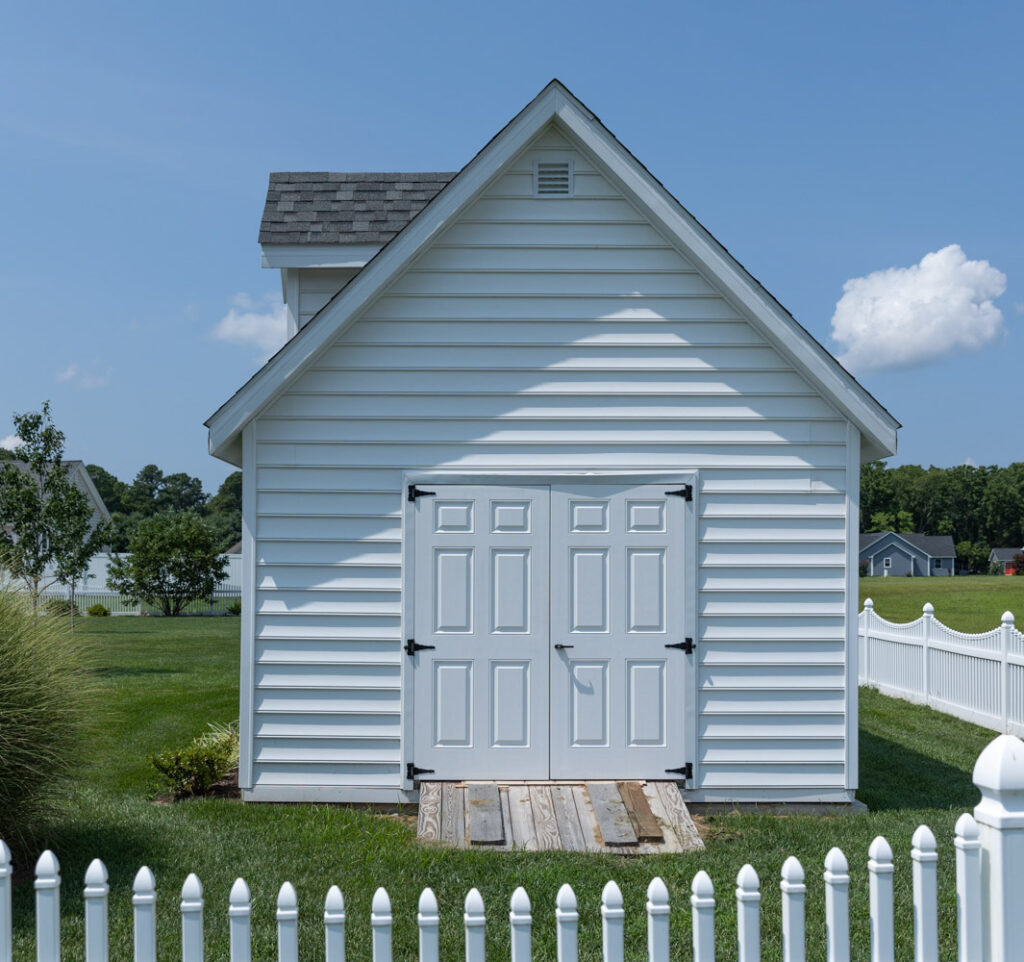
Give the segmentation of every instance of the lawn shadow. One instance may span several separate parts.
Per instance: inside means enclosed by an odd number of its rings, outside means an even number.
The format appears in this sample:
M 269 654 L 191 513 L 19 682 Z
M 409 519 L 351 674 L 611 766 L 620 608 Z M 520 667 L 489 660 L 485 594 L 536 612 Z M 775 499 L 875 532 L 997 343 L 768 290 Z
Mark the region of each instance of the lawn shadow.
M 92 674 L 104 678 L 152 675 L 183 674 L 180 668 L 133 668 L 121 666 L 108 666 L 93 669 Z
M 898 742 L 861 729 L 860 734 L 860 786 L 856 797 L 874 811 L 888 811 L 902 809 L 950 808 L 969 811 L 979 802 L 980 794 L 972 780 L 971 772 L 930 755 L 924 754 Z

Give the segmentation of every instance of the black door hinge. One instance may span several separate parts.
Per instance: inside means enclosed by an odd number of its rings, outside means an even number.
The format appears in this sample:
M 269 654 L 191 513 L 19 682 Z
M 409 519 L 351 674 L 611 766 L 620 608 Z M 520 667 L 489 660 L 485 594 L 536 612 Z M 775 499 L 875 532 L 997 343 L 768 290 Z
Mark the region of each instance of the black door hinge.
M 415 483 L 408 486 L 407 500 L 410 502 L 415 502 L 418 497 L 425 496 L 430 496 L 437 495 L 435 491 L 429 491 L 419 488 Z
M 664 645 L 666 648 L 679 649 L 687 654 L 691 654 L 694 649 L 694 643 L 692 637 L 688 637 L 682 642 Z
M 682 780 L 691 780 L 693 777 L 693 767 L 692 762 L 688 762 L 680 768 L 666 769 L 666 773 L 675 774 L 680 775 Z
M 409 780 L 415 780 L 419 774 L 432 774 L 435 770 L 416 767 L 413 762 L 408 762 L 406 768 L 406 778 Z
M 665 495 L 670 496 L 676 496 L 684 498 L 685 501 L 693 501 L 693 486 L 690 484 L 684 484 L 681 488 L 665 492 Z
M 408 656 L 413 657 L 417 651 L 427 649 L 435 649 L 437 646 L 416 643 L 413 638 L 408 638 L 404 648 L 405 651 Z

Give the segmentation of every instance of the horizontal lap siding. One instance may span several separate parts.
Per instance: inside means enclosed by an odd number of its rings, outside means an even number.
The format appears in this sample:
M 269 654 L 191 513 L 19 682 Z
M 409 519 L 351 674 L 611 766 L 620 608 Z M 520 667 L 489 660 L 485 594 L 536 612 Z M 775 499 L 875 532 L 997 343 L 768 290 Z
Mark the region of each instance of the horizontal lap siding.
M 844 787 L 845 678 L 846 424 L 578 152 L 574 157 L 576 197 L 533 199 L 529 151 L 379 298 L 256 423 L 256 669 L 254 783 L 259 786 L 400 787 L 401 558 L 402 473 L 419 469 L 698 471 L 698 757 L 701 788 L 827 789 Z M 301 295 L 301 305 L 326 303 L 325 284 L 319 281 Z

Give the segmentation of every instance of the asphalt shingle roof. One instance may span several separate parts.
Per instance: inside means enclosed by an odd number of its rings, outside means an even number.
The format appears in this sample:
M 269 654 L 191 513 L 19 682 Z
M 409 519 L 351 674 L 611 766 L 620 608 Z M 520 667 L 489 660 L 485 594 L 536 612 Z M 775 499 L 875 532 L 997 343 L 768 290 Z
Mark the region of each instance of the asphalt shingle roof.
M 897 536 L 929 556 L 942 558 L 955 557 L 956 551 L 953 540 L 951 536 L 933 536 L 917 533 L 898 533 Z M 894 532 L 877 532 L 875 533 L 861 533 L 860 538 L 860 552 L 864 550 L 883 537 Z
M 259 236 L 259 244 L 316 244 L 387 243 L 455 177 L 452 172 L 421 172 L 399 173 L 377 172 L 352 173 L 344 172 L 271 172 Z
M 1024 548 L 1006 547 L 996 547 L 991 550 L 990 557 L 995 561 L 1004 563 L 1013 561 L 1014 557 L 1018 554 L 1024 553 Z

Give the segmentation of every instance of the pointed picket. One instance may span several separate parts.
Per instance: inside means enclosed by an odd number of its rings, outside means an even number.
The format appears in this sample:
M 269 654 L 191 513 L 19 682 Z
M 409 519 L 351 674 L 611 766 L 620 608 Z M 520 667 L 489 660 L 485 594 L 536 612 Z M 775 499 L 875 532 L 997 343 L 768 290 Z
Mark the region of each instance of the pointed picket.
M 913 891 L 915 943 L 915 962 L 933 962 L 938 958 L 937 883 L 937 846 L 935 836 L 927 826 L 921 825 L 915 832 L 912 839 Z
M 345 927 L 346 919 L 344 898 L 341 891 L 337 885 L 332 885 L 329 889 L 325 900 L 324 915 L 325 937 L 325 962 L 345 962 Z
M 52 851 L 46 849 L 37 861 L 35 873 L 37 956 L 37 962 L 60 962 L 60 886 L 61 882 L 59 862 Z
M 485 912 L 483 899 L 479 891 L 474 887 L 467 894 L 464 905 L 465 949 L 465 956 L 466 962 L 485 962 Z
M 390 897 L 383 887 L 378 887 L 373 897 L 371 908 L 372 947 L 372 956 L 373 962 L 392 962 L 392 926 L 393 922 Z
M 603 962 L 624 962 L 624 917 L 623 898 L 619 886 L 613 881 L 609 881 L 604 887 L 602 894 L 601 912 L 602 924 Z
M 417 920 L 419 931 L 419 962 L 439 962 L 439 928 L 440 922 L 438 902 L 431 888 L 427 887 L 422 892 L 419 899 Z
M 871 947 L 871 962 L 894 962 L 894 869 L 892 849 L 885 838 L 877 836 L 869 848 L 869 880 Z
M 958 939 L 958 955 L 960 962 L 968 962 L 981 958 L 983 949 L 982 880 L 981 847 L 979 826 L 970 814 L 964 813 L 956 823 L 955 832 Z
M 230 962 L 251 962 L 251 896 L 247 883 L 241 878 L 236 878 L 229 893 L 229 954 Z
M 849 885 L 848 862 L 842 851 L 834 846 L 828 853 L 825 860 L 826 909 L 827 955 L 828 962 L 850 962 L 849 911 Z
M 278 935 L 278 962 L 298 962 L 298 915 L 297 894 L 294 886 L 286 880 L 281 886 L 278 895 L 276 911 L 276 916 Z
M 715 900 L 712 880 L 706 872 L 702 870 L 695 875 L 691 889 L 691 899 L 693 956 L 693 962 L 715 962 L 714 926 Z
M 203 890 L 200 880 L 194 873 L 190 873 L 183 884 L 180 903 L 182 944 L 182 962 L 203 962 Z
M 156 901 L 157 895 L 154 875 L 148 867 L 142 866 L 134 878 L 132 902 L 134 919 L 134 962 L 156 962 Z
M 511 897 L 509 917 L 511 932 L 511 962 L 531 962 L 532 921 L 531 904 L 527 893 L 522 886 L 516 888 Z
M 13 872 L 10 848 L 0 839 L 0 962 L 12 962 L 13 954 L 12 888 L 12 876 Z
M 667 962 L 669 955 L 669 892 L 663 880 L 656 876 L 650 883 L 647 890 L 648 944 L 648 962 Z
M 806 891 L 805 874 L 801 862 L 791 855 L 782 866 L 780 887 L 782 895 L 783 951 L 783 962 L 806 962 L 805 912 L 805 895 Z
M 85 954 L 86 962 L 107 962 L 109 955 L 108 899 L 109 893 L 108 874 L 103 862 L 94 858 L 86 870 L 83 893 L 85 924 Z
M 558 892 L 556 898 L 557 956 L 558 962 L 578 962 L 578 924 L 579 916 L 577 899 L 571 886 L 563 883 Z

